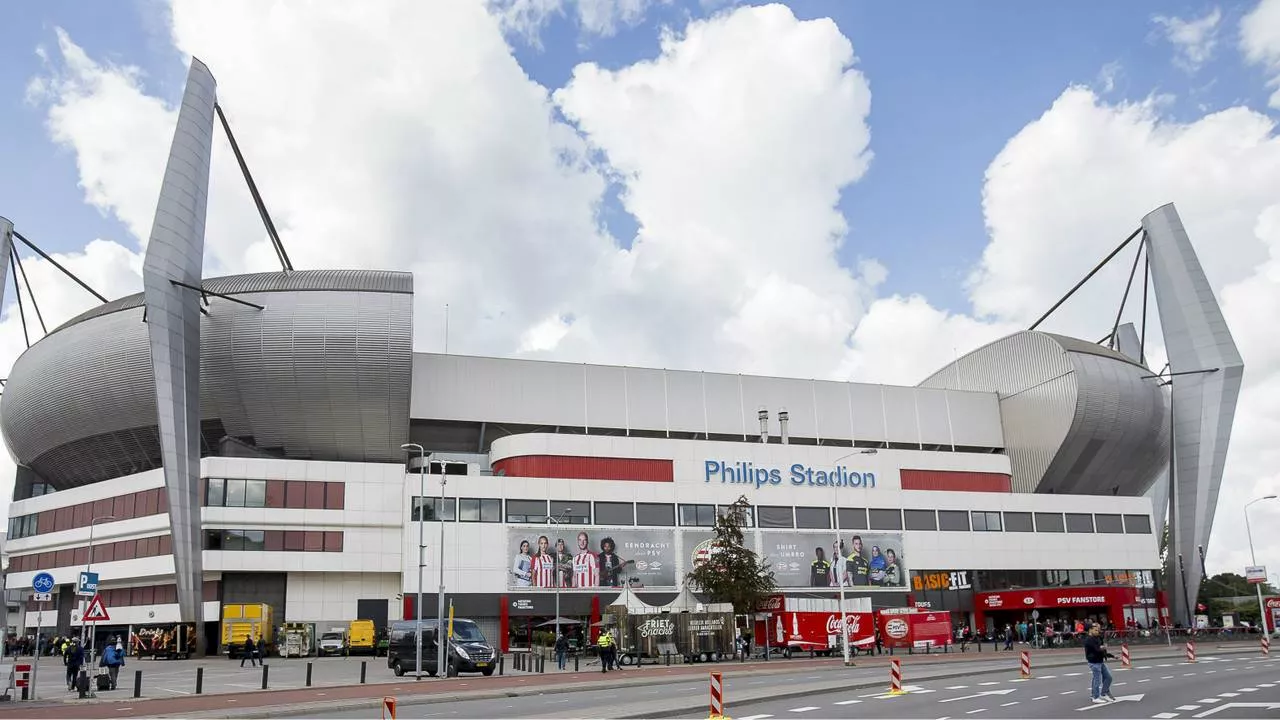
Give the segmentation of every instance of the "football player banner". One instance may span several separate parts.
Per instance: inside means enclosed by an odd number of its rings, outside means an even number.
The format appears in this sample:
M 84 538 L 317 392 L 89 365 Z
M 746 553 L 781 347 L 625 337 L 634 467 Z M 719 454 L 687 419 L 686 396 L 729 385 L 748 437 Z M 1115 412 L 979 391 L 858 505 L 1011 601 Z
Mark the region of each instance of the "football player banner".
M 648 530 L 601 528 L 564 525 L 544 525 L 528 527 L 507 527 L 510 563 L 506 569 L 508 587 L 514 589 L 635 588 L 658 587 L 668 588 L 676 586 L 675 530 Z
M 841 531 L 838 544 L 833 532 L 791 532 L 760 529 L 761 554 L 769 560 L 779 587 L 837 587 L 842 583 L 847 587 L 867 587 L 904 588 L 908 586 L 909 576 L 902 532 Z

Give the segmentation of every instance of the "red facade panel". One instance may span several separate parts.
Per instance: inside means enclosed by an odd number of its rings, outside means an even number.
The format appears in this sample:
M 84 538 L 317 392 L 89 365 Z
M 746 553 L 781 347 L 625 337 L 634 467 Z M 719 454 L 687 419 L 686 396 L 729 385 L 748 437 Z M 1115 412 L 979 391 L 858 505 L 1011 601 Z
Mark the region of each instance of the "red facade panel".
M 903 469 L 899 472 L 902 490 L 985 492 L 1011 492 L 1011 476 L 1000 473 Z
M 503 471 L 507 476 L 519 477 L 658 482 L 673 482 L 673 461 L 665 459 L 649 459 L 533 455 L 507 458 L 493 464 L 494 472 Z

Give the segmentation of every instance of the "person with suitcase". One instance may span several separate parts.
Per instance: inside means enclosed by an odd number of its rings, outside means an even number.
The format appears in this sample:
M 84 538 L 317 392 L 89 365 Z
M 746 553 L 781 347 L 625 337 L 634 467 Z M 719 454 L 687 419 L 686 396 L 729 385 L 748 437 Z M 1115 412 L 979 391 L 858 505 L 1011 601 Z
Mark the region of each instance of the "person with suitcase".
M 100 690 L 117 690 L 118 675 L 121 667 L 125 666 L 123 646 L 118 639 L 116 643 L 107 647 L 103 654 L 102 663 L 107 671 L 107 675 L 100 675 L 98 681 Z M 108 687 L 103 687 L 104 683 Z

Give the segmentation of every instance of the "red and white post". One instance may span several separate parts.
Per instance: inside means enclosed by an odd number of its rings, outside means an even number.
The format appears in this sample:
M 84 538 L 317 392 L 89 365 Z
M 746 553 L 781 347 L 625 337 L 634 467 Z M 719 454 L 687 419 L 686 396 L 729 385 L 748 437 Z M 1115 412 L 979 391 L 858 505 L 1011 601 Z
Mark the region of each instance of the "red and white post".
M 1131 669 L 1131 657 L 1129 648 L 1127 643 L 1122 643 L 1121 650 L 1121 664 L 1123 669 Z
M 889 693 L 892 695 L 904 694 L 902 680 L 901 659 L 893 658 L 890 662 L 890 669 L 891 687 Z
M 1031 677 L 1031 654 L 1029 650 L 1023 650 L 1021 653 L 1020 674 L 1022 678 L 1026 679 Z
M 1195 641 L 1186 642 L 1186 663 L 1196 663 L 1196 652 Z
M 724 709 L 722 675 L 718 672 L 712 672 L 710 675 L 710 720 L 725 720 Z
M 1263 657 L 1269 658 L 1270 654 L 1270 644 L 1269 637 L 1264 634 L 1261 638 L 1261 653 Z

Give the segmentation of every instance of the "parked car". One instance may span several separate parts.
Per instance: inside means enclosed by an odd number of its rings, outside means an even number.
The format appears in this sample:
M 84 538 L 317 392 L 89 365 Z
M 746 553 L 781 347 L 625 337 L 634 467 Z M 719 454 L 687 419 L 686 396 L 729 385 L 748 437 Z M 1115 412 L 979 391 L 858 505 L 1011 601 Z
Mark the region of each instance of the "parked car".
M 346 639 L 343 633 L 339 632 L 325 632 L 321 637 L 317 646 L 317 654 L 322 657 L 326 656 L 345 655 L 347 650 Z
M 446 674 L 453 677 L 460 673 L 481 673 L 486 676 L 492 675 L 496 666 L 496 653 L 474 621 L 464 619 L 454 619 L 452 623 L 452 637 L 446 641 L 448 645 Z M 417 644 L 416 621 L 400 621 L 392 624 L 388 647 L 388 666 L 397 677 L 414 671 L 417 660 Z M 429 620 L 422 623 L 422 670 L 431 676 L 436 676 L 439 670 L 437 638 L 440 624 L 435 620 Z

